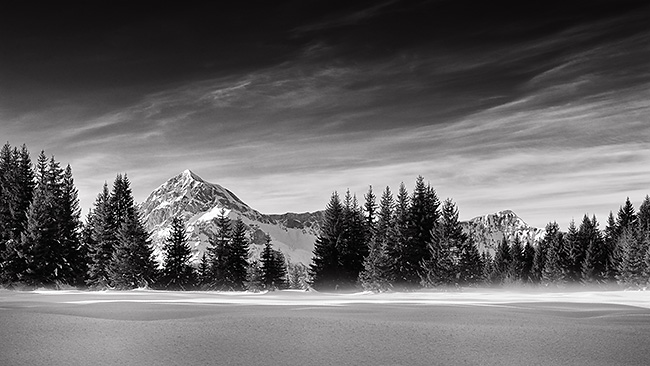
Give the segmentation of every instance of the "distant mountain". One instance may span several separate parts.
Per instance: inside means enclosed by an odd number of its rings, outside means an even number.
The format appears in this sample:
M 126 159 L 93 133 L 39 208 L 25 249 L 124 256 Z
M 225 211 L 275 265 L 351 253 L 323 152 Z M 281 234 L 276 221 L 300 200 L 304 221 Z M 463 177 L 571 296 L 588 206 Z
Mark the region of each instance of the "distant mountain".
M 516 236 L 520 239 L 523 245 L 528 242 L 535 246 L 544 236 L 546 230 L 530 226 L 512 211 L 506 210 L 483 216 L 476 217 L 470 220 L 461 222 L 464 232 L 474 239 L 479 247 L 479 251 L 487 251 L 494 255 L 495 250 L 499 243 L 503 240 L 504 236 L 511 242 Z
M 155 248 L 154 252 L 160 261 L 162 257 L 162 245 L 169 232 L 172 217 L 180 216 L 184 219 L 193 251 L 193 260 L 198 260 L 209 244 L 209 240 L 216 232 L 215 221 L 223 208 L 230 219 L 241 218 L 249 228 L 249 233 L 253 242 L 252 255 L 258 255 L 264 243 L 265 234 L 269 234 L 275 247 L 280 250 L 293 262 L 310 263 L 315 239 L 319 232 L 323 218 L 323 211 L 307 213 L 263 214 L 247 205 L 231 191 L 217 184 L 207 182 L 189 169 L 171 178 L 151 193 L 139 207 L 144 219 L 146 228 L 151 232 Z M 535 245 L 543 238 L 545 230 L 529 226 L 511 210 L 505 210 L 496 213 L 477 217 L 461 223 L 464 231 L 478 243 L 480 252 L 486 250 L 493 254 L 497 246 L 504 236 L 511 240 L 516 236 L 524 243 L 529 241 Z
M 198 260 L 209 245 L 209 240 L 216 232 L 215 221 L 223 208 L 230 219 L 241 218 L 249 228 L 249 233 L 253 241 L 252 255 L 258 255 L 264 242 L 265 234 L 269 234 L 276 249 L 280 249 L 292 262 L 310 263 L 314 242 L 320 229 L 322 212 L 310 213 L 289 213 L 278 215 L 265 215 L 250 207 L 229 190 L 217 184 L 207 182 L 190 170 L 185 171 L 171 178 L 151 193 L 139 207 L 144 219 L 146 228 L 152 233 L 152 239 L 155 247 L 154 252 L 160 261 L 162 257 L 162 245 L 169 232 L 171 219 L 176 216 L 181 216 L 186 223 L 190 243 L 193 248 L 193 260 Z

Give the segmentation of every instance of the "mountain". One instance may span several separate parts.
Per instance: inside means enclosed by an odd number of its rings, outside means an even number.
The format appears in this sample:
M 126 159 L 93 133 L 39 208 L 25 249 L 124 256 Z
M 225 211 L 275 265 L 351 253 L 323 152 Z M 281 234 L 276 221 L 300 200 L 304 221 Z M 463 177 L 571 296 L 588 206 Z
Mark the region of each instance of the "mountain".
M 193 260 L 197 261 L 209 245 L 209 240 L 216 232 L 215 221 L 222 210 L 233 220 L 240 218 L 248 227 L 253 244 L 252 249 L 253 255 L 258 255 L 265 241 L 265 235 L 269 234 L 275 248 L 281 250 L 290 261 L 308 264 L 311 260 L 314 242 L 319 231 L 322 212 L 310 213 L 288 213 L 280 215 L 265 215 L 250 207 L 229 190 L 217 184 L 207 182 L 190 170 L 186 170 L 171 178 L 151 193 L 147 199 L 139 206 L 147 230 L 152 233 L 152 240 L 154 244 L 154 252 L 158 259 L 162 261 L 162 249 L 163 243 L 168 234 L 172 217 L 181 216 L 185 222 L 190 243 L 193 249 Z
M 476 217 L 470 220 L 461 222 L 462 227 L 464 232 L 474 239 L 478 246 L 480 251 L 487 251 L 494 255 L 495 250 L 499 243 L 503 240 L 504 236 L 510 241 L 514 240 L 515 236 L 519 238 L 524 246 L 526 242 L 536 245 L 544 236 L 546 230 L 530 226 L 512 211 L 506 210 L 483 216 Z

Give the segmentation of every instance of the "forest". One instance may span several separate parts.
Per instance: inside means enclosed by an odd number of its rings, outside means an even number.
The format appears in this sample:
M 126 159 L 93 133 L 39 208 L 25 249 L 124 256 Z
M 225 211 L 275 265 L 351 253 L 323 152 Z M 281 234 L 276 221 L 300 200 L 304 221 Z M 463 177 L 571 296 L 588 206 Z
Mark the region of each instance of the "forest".
M 13 147 L 7 142 L 0 151 L 0 284 L 7 288 L 52 288 L 127 289 L 140 288 L 190 290 L 260 291 L 286 288 L 328 290 L 362 289 L 375 292 L 424 288 L 457 288 L 467 286 L 562 286 L 573 283 L 643 288 L 650 278 L 650 197 L 646 196 L 637 212 L 628 197 L 615 215 L 611 212 L 602 231 L 595 216 L 585 216 L 580 223 L 570 222 L 565 233 L 555 221 L 546 225 L 544 239 L 536 243 L 504 238 L 492 255 L 469 237 L 461 228 L 458 208 L 451 198 L 440 201 L 434 189 L 419 175 L 411 194 L 401 183 L 396 196 L 387 186 L 378 199 L 370 186 L 361 204 L 348 190 L 343 198 L 335 191 L 326 206 L 320 232 L 314 244 L 312 263 L 308 266 L 288 262 L 268 237 L 259 258 L 250 255 L 251 242 L 244 222 L 227 218 L 224 210 L 217 218 L 217 233 L 211 238 L 209 247 L 196 264 L 191 261 L 192 252 L 182 218 L 175 217 L 164 245 L 162 264 L 155 260 L 150 236 L 137 209 L 127 175 L 118 173 L 111 187 L 105 183 L 83 223 L 71 166 L 64 167 L 42 150 L 33 165 L 27 146 Z

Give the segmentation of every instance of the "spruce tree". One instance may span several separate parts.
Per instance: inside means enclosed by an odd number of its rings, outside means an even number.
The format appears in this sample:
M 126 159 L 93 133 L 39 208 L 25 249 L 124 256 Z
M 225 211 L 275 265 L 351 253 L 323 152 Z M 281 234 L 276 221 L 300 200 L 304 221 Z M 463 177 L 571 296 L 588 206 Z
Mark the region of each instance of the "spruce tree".
M 432 251 L 444 250 L 443 246 L 452 244 L 448 242 L 434 244 L 433 247 L 429 245 L 432 241 L 433 237 L 433 232 L 436 227 L 440 214 L 439 209 L 440 203 L 435 192 L 429 185 L 425 185 L 423 176 L 418 176 L 411 199 L 411 204 L 409 208 L 408 221 L 408 236 L 401 260 L 402 277 L 406 284 L 411 285 L 418 285 L 421 281 L 421 269 L 422 263 L 430 260 Z
M 511 273 L 512 259 L 510 249 L 507 238 L 504 236 L 497 248 L 495 254 L 493 261 L 493 271 L 491 275 L 491 282 L 496 284 L 500 284 L 505 282 L 511 278 Z
M 260 258 L 261 264 L 261 281 L 264 288 L 268 290 L 282 289 L 285 288 L 286 282 L 286 265 L 284 256 L 281 252 L 273 249 L 270 236 L 267 235 L 265 245 Z
M 546 284 L 563 284 L 566 280 L 566 269 L 562 266 L 563 238 L 562 234 L 559 230 L 559 225 L 555 222 L 547 224 L 546 233 L 544 240 L 544 244 L 546 251 L 546 258 L 544 262 L 544 267 L 542 271 L 542 281 Z
M 374 237 L 375 232 L 375 228 L 376 214 L 377 208 L 376 197 L 373 191 L 372 186 L 369 186 L 368 192 L 364 196 L 365 200 L 363 208 L 365 213 L 365 219 L 366 237 L 368 241 L 372 241 Z
M 519 281 L 523 279 L 524 257 L 523 246 L 518 236 L 514 235 L 513 241 L 509 248 L 511 261 L 509 270 L 512 281 Z
M 87 285 L 92 288 L 102 288 L 111 287 L 110 275 L 109 270 L 115 246 L 117 242 L 115 222 L 111 205 L 111 195 L 107 183 L 104 183 L 103 190 L 98 195 L 95 201 L 94 208 L 89 216 L 87 225 L 92 229 L 90 235 L 86 244 L 89 251 L 89 265 L 87 281 Z
M 607 278 L 607 272 L 609 255 L 600 231 L 598 228 L 598 223 L 594 214 L 591 220 L 587 220 L 584 224 L 585 228 L 583 229 L 581 224 L 581 230 L 578 232 L 583 232 L 583 235 L 588 238 L 588 243 L 583 263 L 581 269 L 581 278 L 583 282 L 604 282 Z
M 527 241 L 524 247 L 523 254 L 523 258 L 522 273 L 521 277 L 524 282 L 534 282 L 534 272 L 533 272 L 535 253 L 535 248 L 531 245 L 530 241 Z
M 162 283 L 165 288 L 185 290 L 192 286 L 194 282 L 194 268 L 190 265 L 191 253 L 191 248 L 188 242 L 185 226 L 183 220 L 179 217 L 172 218 L 170 234 L 164 245 L 164 257 Z
M 394 285 L 404 286 L 407 282 L 407 269 L 405 264 L 408 260 L 407 254 L 407 248 L 409 237 L 409 216 L 410 198 L 407 189 L 402 181 L 399 187 L 395 205 L 394 216 L 389 232 L 389 239 L 387 243 L 387 253 L 390 260 L 390 276 L 393 280 Z
M 22 240 L 24 242 L 23 255 L 26 261 L 26 270 L 24 276 L 26 282 L 36 285 L 55 285 L 68 283 L 69 264 L 65 262 L 65 251 L 60 247 L 59 234 L 59 229 L 57 220 L 59 212 L 59 198 L 61 179 L 60 169 L 57 163 L 50 167 L 50 162 L 42 150 L 37 163 L 37 182 L 32 203 L 29 207 L 27 229 Z
M 391 286 L 392 279 L 390 275 L 390 259 L 388 252 L 389 231 L 392 226 L 394 201 L 389 187 L 386 188 L 382 195 L 376 222 L 374 234 L 370 243 L 369 253 L 364 260 L 363 266 L 364 268 L 360 274 L 359 279 L 364 289 L 368 291 L 379 292 L 388 290 Z
M 648 235 L 650 232 L 650 196 L 646 195 L 642 203 L 639 208 L 637 215 L 637 221 L 638 227 L 642 234 Z
M 228 263 L 227 263 L 229 277 L 228 275 L 227 281 L 232 289 L 237 290 L 243 290 L 247 275 L 249 248 L 250 244 L 247 235 L 247 228 L 241 219 L 236 219 L 231 234 L 231 241 L 229 247 Z
M 81 286 L 85 284 L 85 278 L 88 270 L 87 263 L 87 249 L 83 244 L 80 236 L 81 226 L 78 192 L 75 186 L 71 168 L 68 164 L 63 174 L 60 191 L 58 218 L 58 226 L 59 243 L 64 259 L 66 271 L 66 282 L 76 286 Z
M 198 280 L 198 284 L 201 289 L 205 289 L 209 288 L 209 285 L 211 280 L 210 269 L 210 261 L 205 251 L 201 257 L 199 263 L 197 273 Z
M 619 251 L 617 246 L 618 236 L 618 228 L 612 212 L 611 210 L 609 213 L 607 225 L 604 231 L 604 242 L 607 253 L 607 264 L 606 268 L 607 274 L 607 280 L 611 281 L 615 280 L 618 273 L 617 271 L 619 258 Z
M 125 222 L 121 224 L 117 234 L 117 240 L 112 255 L 112 259 L 109 266 L 109 271 L 111 282 L 113 286 L 121 289 L 132 289 L 142 287 L 148 287 L 154 284 L 156 277 L 156 264 L 153 255 L 153 250 L 151 242 L 149 238 L 149 234 L 145 229 L 141 218 L 134 210 L 130 210 L 132 213 L 124 217 Z
M 332 195 L 324 213 L 324 218 L 320 233 L 317 237 L 314 247 L 312 261 L 310 267 L 311 285 L 316 289 L 336 289 L 341 283 L 343 270 L 340 266 L 339 257 L 339 245 L 343 232 L 343 214 L 344 208 L 336 191 Z
M 231 276 L 229 267 L 230 255 L 230 243 L 232 232 L 232 224 L 231 220 L 226 214 L 225 208 L 222 208 L 216 222 L 217 227 L 215 236 L 212 239 L 208 250 L 211 263 L 211 276 L 212 278 L 210 287 L 214 289 L 223 290 L 227 290 L 231 289 L 233 284 L 230 281 Z
M 431 237 L 428 247 L 429 253 L 428 258 L 421 261 L 423 277 L 422 284 L 426 286 L 433 286 L 461 282 L 465 281 L 464 275 L 472 272 L 470 266 L 476 265 L 475 261 L 478 259 L 478 249 L 475 254 L 471 246 L 466 248 L 466 243 L 468 239 L 467 235 L 463 232 L 458 217 L 458 209 L 451 199 L 447 199 L 443 204 L 442 210 L 438 224 L 431 230 Z
M 476 244 L 472 238 L 467 238 L 461 246 L 460 258 L 458 267 L 460 268 L 459 277 L 459 282 L 462 284 L 475 284 L 481 282 L 483 278 L 483 271 L 484 265 L 483 260 Z
M 585 242 L 584 236 L 585 231 L 584 227 L 582 237 L 575 223 L 576 222 L 572 219 L 569 224 L 567 232 L 564 236 L 563 252 L 559 259 L 565 259 L 561 265 L 562 267 L 566 269 L 567 279 L 576 282 L 580 280 L 582 273 L 582 262 L 584 258 L 587 245 L 582 244 Z
M 340 286 L 350 287 L 355 285 L 360 273 L 363 269 L 363 262 L 368 253 L 367 233 L 362 210 L 357 201 L 356 196 L 353 197 L 348 190 L 345 197 L 344 202 L 342 218 L 342 233 L 338 242 L 339 265 L 342 270 L 342 276 Z

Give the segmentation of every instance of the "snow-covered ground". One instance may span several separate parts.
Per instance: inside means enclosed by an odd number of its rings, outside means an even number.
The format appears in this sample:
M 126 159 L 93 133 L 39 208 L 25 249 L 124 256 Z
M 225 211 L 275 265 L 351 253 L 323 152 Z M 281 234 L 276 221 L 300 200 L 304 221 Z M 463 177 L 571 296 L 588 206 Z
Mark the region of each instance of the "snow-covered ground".
M 484 289 L 455 292 L 363 293 L 338 294 L 294 291 L 281 291 L 266 293 L 182 292 L 137 290 L 133 291 L 0 291 L 0 365 L 22 366 L 59 365 L 432 365 L 650 365 L 647 343 L 650 338 L 650 292 L 626 291 L 528 292 Z
M 72 304 L 86 304 L 116 302 L 186 304 L 218 304 L 263 305 L 338 306 L 354 304 L 388 304 L 488 306 L 493 305 L 498 306 L 515 303 L 562 303 L 585 304 L 611 304 L 632 306 L 650 309 L 650 291 L 589 291 L 535 292 L 496 290 L 481 290 L 440 292 L 430 291 L 396 292 L 375 294 L 370 292 L 348 293 L 326 293 L 291 290 L 258 293 L 248 292 L 207 292 L 199 291 L 177 292 L 144 290 L 122 291 L 99 291 L 95 292 L 39 290 L 22 294 L 28 298 L 30 293 L 34 295 L 44 295 L 56 301 Z

